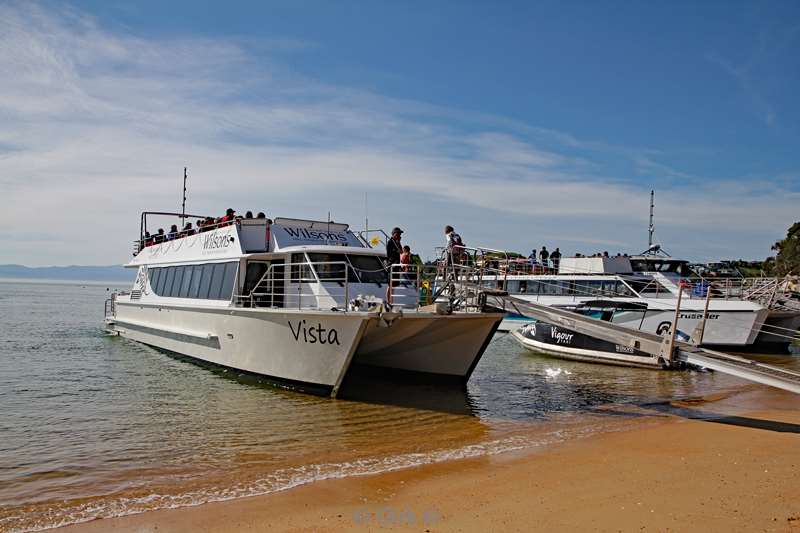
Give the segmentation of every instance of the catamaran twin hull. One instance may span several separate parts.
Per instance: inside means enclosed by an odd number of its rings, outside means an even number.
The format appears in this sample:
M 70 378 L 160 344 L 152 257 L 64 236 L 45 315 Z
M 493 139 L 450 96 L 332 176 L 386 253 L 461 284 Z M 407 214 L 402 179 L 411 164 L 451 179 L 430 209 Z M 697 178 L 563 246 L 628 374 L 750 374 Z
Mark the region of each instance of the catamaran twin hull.
M 440 315 L 419 313 L 390 315 L 366 312 L 340 312 L 249 309 L 199 309 L 190 307 L 146 305 L 117 301 L 115 318 L 109 320 L 109 329 L 125 338 L 214 364 L 260 375 L 291 388 L 335 397 L 351 365 L 362 365 L 395 371 L 419 373 L 458 383 L 467 382 L 502 318 L 501 314 L 475 313 Z

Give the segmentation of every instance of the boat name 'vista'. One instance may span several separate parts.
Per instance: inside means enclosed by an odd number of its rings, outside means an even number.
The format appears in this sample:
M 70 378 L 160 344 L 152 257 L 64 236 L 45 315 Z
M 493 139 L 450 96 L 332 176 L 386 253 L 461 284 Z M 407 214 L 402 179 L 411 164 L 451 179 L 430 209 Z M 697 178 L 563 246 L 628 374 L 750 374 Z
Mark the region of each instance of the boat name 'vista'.
M 299 342 L 302 337 L 303 343 L 312 344 L 333 344 L 340 345 L 338 332 L 335 328 L 326 329 L 319 323 L 315 326 L 306 326 L 306 320 L 297 323 L 296 330 L 291 321 L 287 321 L 295 341 Z

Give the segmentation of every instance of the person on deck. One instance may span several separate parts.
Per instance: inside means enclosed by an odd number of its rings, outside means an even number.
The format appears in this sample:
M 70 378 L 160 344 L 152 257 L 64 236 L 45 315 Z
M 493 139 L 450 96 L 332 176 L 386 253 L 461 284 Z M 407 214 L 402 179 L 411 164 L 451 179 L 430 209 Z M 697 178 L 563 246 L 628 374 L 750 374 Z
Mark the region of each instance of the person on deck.
M 177 225 L 173 224 L 172 226 L 171 224 L 170 232 L 166 235 L 166 240 L 173 240 L 178 238 L 178 230 Z
M 247 219 L 253 219 L 253 215 L 252 211 L 247 211 L 244 218 Z
M 226 226 L 224 225 L 229 225 L 234 221 L 235 217 L 235 210 L 231 208 L 227 208 L 225 216 L 221 217 L 219 221 L 221 225 Z
M 447 225 L 444 229 L 446 240 L 446 261 L 447 265 L 452 265 L 461 264 L 464 258 L 465 248 L 461 236 L 455 232 L 453 226 Z
M 538 263 L 537 256 L 537 252 L 535 247 L 534 246 L 531 253 L 528 257 L 529 262 L 532 270 L 536 270 L 535 269 Z
M 560 249 L 557 247 L 550 255 L 550 259 L 552 262 L 553 269 L 557 271 L 559 267 L 561 256 Z
M 403 230 L 396 226 L 392 231 L 390 239 L 386 242 L 386 250 L 387 262 L 390 268 L 395 265 L 400 263 L 401 255 L 403 251 L 403 247 L 401 241 Z
M 410 270 L 411 260 L 411 251 L 409 245 L 403 246 L 403 251 L 401 255 L 399 261 L 402 266 L 402 271 L 407 274 Z
M 540 260 L 543 268 L 547 269 L 549 265 L 549 255 L 550 255 L 546 248 L 544 245 L 539 253 Z
M 166 237 L 163 228 L 159 228 L 154 238 L 154 242 L 155 244 L 159 244 L 165 241 Z

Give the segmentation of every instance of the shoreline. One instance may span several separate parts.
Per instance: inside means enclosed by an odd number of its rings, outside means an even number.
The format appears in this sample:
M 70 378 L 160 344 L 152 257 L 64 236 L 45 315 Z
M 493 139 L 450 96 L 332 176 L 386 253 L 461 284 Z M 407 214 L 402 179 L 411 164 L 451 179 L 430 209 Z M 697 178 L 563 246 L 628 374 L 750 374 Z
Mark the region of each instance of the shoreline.
M 733 531 L 737 530 L 800 531 L 800 400 L 792 394 L 754 389 L 737 396 L 674 402 L 665 409 L 667 416 L 650 416 L 650 423 L 554 445 L 468 459 L 456 459 L 389 472 L 318 481 L 276 493 L 85 522 L 55 529 L 67 533 L 178 531 L 330 531 L 386 529 L 443 531 L 456 530 L 545 530 L 629 530 L 636 529 Z M 753 398 L 760 408 L 744 412 L 742 404 L 753 404 Z M 713 405 L 705 413 L 696 407 Z

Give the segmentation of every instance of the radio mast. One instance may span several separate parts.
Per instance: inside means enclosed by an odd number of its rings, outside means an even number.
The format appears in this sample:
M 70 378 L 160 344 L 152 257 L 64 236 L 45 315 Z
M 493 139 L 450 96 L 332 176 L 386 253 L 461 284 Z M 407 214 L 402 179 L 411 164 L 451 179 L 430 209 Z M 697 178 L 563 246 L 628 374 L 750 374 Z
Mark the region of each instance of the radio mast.
M 652 247 L 653 243 L 654 225 L 654 190 L 651 190 L 650 197 L 650 205 L 649 226 L 648 249 Z
M 184 167 L 183 184 L 183 189 L 182 212 L 181 217 L 183 221 L 186 217 L 186 211 L 185 207 L 186 203 L 186 193 L 187 189 L 186 185 L 187 181 L 187 167 Z

